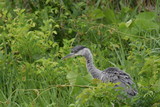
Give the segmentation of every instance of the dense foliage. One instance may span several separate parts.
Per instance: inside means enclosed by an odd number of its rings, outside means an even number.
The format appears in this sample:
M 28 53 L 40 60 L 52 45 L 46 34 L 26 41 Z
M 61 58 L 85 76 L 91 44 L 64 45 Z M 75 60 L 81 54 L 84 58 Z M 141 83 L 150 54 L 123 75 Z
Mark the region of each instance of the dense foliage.
M 160 15 L 159 1 L 153 0 L 144 0 L 142 3 L 141 0 L 80 0 L 1 0 L 0 3 L 0 106 L 5 107 L 70 107 L 106 107 L 114 106 L 119 107 L 123 106 L 127 107 L 131 106 L 136 107 L 156 107 L 160 106 Z M 66 60 L 61 60 L 62 57 L 69 53 L 71 48 L 76 45 L 83 45 L 91 49 L 93 53 L 95 65 L 100 69 L 103 70 L 111 66 L 118 67 L 130 74 L 136 84 L 138 95 L 132 98 L 129 98 L 119 91 L 115 91 L 114 84 L 112 83 L 102 83 L 98 80 L 92 78 L 88 73 L 85 64 L 85 59 L 80 57 Z

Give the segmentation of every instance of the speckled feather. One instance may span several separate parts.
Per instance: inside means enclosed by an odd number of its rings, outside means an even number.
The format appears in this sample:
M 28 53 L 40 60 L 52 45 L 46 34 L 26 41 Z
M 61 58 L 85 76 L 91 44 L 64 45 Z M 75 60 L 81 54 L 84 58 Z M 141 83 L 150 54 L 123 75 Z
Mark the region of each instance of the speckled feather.
M 116 86 L 121 87 L 123 87 L 128 94 L 132 96 L 134 96 L 138 93 L 137 92 L 136 90 L 132 88 L 132 84 L 133 86 L 134 84 L 130 76 L 130 75 L 123 71 L 118 69 L 118 68 L 111 67 L 109 68 L 105 69 L 107 70 L 102 71 L 101 81 L 102 80 L 104 82 L 110 82 L 115 83 L 119 82 L 120 84 Z

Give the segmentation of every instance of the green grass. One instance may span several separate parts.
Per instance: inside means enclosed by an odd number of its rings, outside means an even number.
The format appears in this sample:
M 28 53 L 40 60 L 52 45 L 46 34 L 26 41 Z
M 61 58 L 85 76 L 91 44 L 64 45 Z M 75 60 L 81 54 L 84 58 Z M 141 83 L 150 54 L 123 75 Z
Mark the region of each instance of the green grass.
M 138 5 L 134 4 L 134 1 L 130 0 L 130 4 L 123 6 L 121 10 L 114 8 L 119 3 L 106 2 L 102 0 L 94 1 L 88 4 L 84 1 L 74 1 L 66 2 L 62 0 L 62 2 L 48 0 L 48 3 L 35 1 L 30 0 L 23 3 L 4 1 L 0 3 L 2 10 L 0 10 L 0 73 L 0 107 L 68 107 L 87 107 L 91 106 L 95 107 L 100 106 L 114 106 L 119 107 L 123 106 L 142 107 L 158 107 L 160 104 L 160 92 L 159 88 L 160 80 L 160 47 L 160 25 L 158 13 L 158 7 L 156 7 L 157 10 L 147 12 L 143 7 L 144 12 L 138 12 Z M 76 45 L 83 45 L 91 49 L 94 57 L 94 61 L 97 68 L 103 70 L 110 66 L 118 67 L 130 74 L 134 81 L 139 92 L 137 96 L 129 99 L 125 97 L 122 99 L 117 96 L 124 94 L 120 92 L 115 92 L 114 87 L 115 84 L 104 84 L 96 80 L 91 78 L 87 71 L 84 58 L 79 57 L 66 60 L 61 60 L 61 58 L 68 54 L 71 48 Z M 31 3 L 26 7 L 22 6 L 26 3 Z M 97 8 L 93 8 L 94 4 Z M 131 7 L 135 5 L 135 8 Z

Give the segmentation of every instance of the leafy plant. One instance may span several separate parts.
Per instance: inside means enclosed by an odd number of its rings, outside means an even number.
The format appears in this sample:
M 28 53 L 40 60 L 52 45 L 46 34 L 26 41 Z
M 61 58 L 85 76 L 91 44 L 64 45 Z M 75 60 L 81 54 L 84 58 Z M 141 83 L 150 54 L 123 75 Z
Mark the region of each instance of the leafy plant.
M 160 28 L 158 1 L 149 0 L 145 1 L 125 0 L 116 1 L 112 0 L 60 0 L 5 0 L 7 1 L 1 0 L 0 3 L 0 80 L 0 106 L 7 107 L 21 106 L 25 107 L 32 106 L 37 107 L 42 106 L 67 107 L 65 106 L 73 107 L 80 106 L 84 107 L 93 106 L 101 107 L 112 106 L 143 106 L 147 107 L 149 106 L 158 107 L 160 104 L 160 92 L 159 88 L 160 82 L 160 62 L 159 58 L 160 46 Z M 95 64 L 101 71 L 111 66 L 118 67 L 130 74 L 137 87 L 138 95 L 128 99 L 120 88 L 118 92 L 113 83 L 109 83 L 105 84 L 100 81 L 93 79 L 87 71 L 85 64 L 85 59 L 81 57 L 77 58 L 73 58 L 66 60 L 60 59 L 70 52 L 70 49 L 76 45 L 83 45 L 91 49 L 94 59 Z

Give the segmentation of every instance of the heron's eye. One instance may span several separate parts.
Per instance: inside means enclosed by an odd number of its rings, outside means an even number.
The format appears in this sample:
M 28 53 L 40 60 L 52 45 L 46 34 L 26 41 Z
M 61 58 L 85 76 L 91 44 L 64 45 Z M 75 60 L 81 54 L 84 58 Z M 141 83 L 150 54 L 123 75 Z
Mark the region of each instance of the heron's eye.
M 70 51 L 72 52 L 70 53 L 77 53 L 79 51 L 74 49 Z
M 76 53 L 76 51 L 74 50 L 72 50 L 71 53 Z
M 75 53 L 75 50 L 73 49 L 72 48 L 71 53 Z

